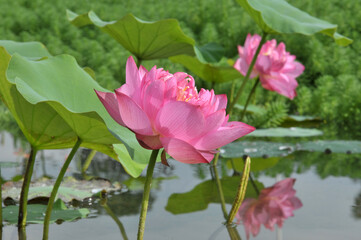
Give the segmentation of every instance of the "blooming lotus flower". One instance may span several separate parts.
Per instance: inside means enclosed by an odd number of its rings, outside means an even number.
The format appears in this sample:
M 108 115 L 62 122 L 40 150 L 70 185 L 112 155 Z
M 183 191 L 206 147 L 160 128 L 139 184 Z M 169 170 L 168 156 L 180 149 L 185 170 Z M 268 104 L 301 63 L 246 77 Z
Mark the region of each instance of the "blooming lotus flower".
M 282 41 L 277 47 L 277 41 L 274 39 L 266 42 L 262 47 L 258 56 L 250 77 L 253 78 L 258 76 L 263 87 L 271 91 L 274 91 L 291 99 L 293 99 L 296 95 L 295 89 L 298 85 L 296 78 L 303 73 L 304 67 L 302 64 L 295 61 L 296 57 L 288 52 L 287 53 L 285 45 Z M 241 73 L 241 74 L 245 76 L 261 40 L 260 36 L 256 34 L 252 36 L 248 33 L 244 47 L 238 45 L 239 57 L 233 67 Z
M 134 132 L 138 142 L 146 149 L 157 149 L 164 148 L 167 153 L 176 160 L 186 163 L 208 163 L 213 159 L 216 149 L 233 141 L 255 130 L 255 128 L 241 122 L 229 122 L 225 112 L 227 101 L 226 95 L 215 95 L 213 90 L 209 91 L 204 89 L 197 91 L 194 80 L 191 75 L 181 72 L 173 74 L 160 68 L 153 67 L 149 72 L 142 66 L 138 69 L 132 57 L 129 57 L 126 66 L 126 83 L 113 93 L 96 91 L 99 98 L 109 113 L 116 122 Z
M 257 199 L 249 198 L 244 200 L 236 216 L 239 224 L 242 221 L 246 232 L 247 240 L 251 232 L 254 237 L 259 233 L 260 227 L 263 224 L 267 229 L 273 230 L 276 223 L 281 228 L 284 220 L 292 216 L 293 216 L 293 211 L 301 207 L 302 207 L 302 202 L 295 196 L 296 192 L 293 186 L 296 179 L 288 178 L 277 183 L 273 186 L 268 188 L 264 188 Z

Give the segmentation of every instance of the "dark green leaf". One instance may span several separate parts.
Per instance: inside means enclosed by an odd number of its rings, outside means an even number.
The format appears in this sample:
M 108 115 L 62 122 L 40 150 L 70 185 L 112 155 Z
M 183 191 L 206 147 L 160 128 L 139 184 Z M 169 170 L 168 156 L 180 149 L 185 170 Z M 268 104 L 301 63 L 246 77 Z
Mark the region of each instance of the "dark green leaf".
M 58 220 L 67 221 L 72 221 L 81 218 L 85 218 L 90 212 L 87 208 L 75 209 L 68 209 L 62 201 L 59 198 L 54 204 L 52 214 L 51 213 L 50 223 L 53 223 Z M 43 223 L 46 209 L 47 207 L 46 205 L 36 204 L 29 204 L 27 207 L 27 223 L 39 223 L 39 224 Z M 11 224 L 17 224 L 18 220 L 18 214 L 19 206 L 10 206 L 3 208 L 3 220 Z
M 199 47 L 197 46 L 194 47 L 194 50 L 199 60 L 203 63 L 214 63 L 219 62 L 224 55 L 224 48 L 220 45 L 216 43 L 209 43 L 207 44 Z
M 177 20 L 173 19 L 169 19 L 152 22 L 143 21 L 130 14 L 117 21 L 104 22 L 95 13 L 91 11 L 85 14 L 79 15 L 68 10 L 67 11 L 68 20 L 76 26 L 80 27 L 86 25 L 93 24 L 101 29 L 108 34 L 139 59 L 144 60 L 167 58 L 174 55 L 185 54 L 194 55 L 194 40 L 186 36 L 182 31 Z

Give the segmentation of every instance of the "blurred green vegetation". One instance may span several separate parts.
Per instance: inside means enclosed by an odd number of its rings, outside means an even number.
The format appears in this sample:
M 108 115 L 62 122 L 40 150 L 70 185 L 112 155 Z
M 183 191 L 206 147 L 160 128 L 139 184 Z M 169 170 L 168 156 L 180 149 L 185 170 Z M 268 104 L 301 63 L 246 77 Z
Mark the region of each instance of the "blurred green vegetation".
M 81 66 L 87 66 L 95 70 L 97 82 L 109 89 L 117 88 L 124 81 L 126 60 L 129 55 L 117 42 L 94 26 L 89 26 L 79 29 L 71 25 L 66 18 L 65 10 L 69 9 L 80 14 L 92 10 L 104 20 L 116 20 L 130 12 L 142 20 L 153 21 L 168 18 L 174 18 L 178 20 L 185 34 L 195 39 L 198 45 L 215 42 L 224 46 L 226 57 L 234 59 L 237 57 L 237 45 L 243 45 L 247 33 L 260 33 L 260 29 L 234 0 L 186 0 L 182 1 L 128 0 L 117 1 L 113 0 L 54 0 L 50 1 L 40 0 L 0 0 L 0 13 L 2 17 L 0 25 L 0 35 L 2 39 L 21 41 L 39 41 L 45 44 L 52 55 L 66 53 L 74 56 Z M 273 92 L 258 88 L 252 103 L 264 105 L 266 110 L 263 115 L 254 116 L 248 115 L 245 121 L 258 127 L 274 127 L 282 123 L 288 113 L 319 116 L 332 125 L 335 136 L 345 131 L 352 132 L 352 138 L 361 137 L 361 64 L 360 58 L 361 46 L 359 39 L 361 32 L 358 24 L 361 22 L 361 1 L 349 0 L 338 1 L 334 0 L 325 1 L 319 0 L 288 0 L 291 4 L 319 18 L 338 25 L 340 33 L 355 40 L 349 47 L 338 47 L 331 38 L 320 35 L 309 37 L 297 35 L 269 36 L 285 43 L 288 51 L 297 56 L 297 60 L 305 65 L 306 70 L 299 78 L 298 95 L 293 102 Z M 156 64 L 172 72 L 186 70 L 180 65 L 173 64 L 167 59 L 152 61 L 144 61 L 143 65 L 148 68 Z M 215 85 L 217 93 L 229 92 L 231 83 Z M 211 84 L 196 78 L 198 87 L 210 88 Z M 244 104 L 247 94 L 243 94 L 240 103 Z M 4 108 L 0 108 L 0 116 L 6 114 Z M 247 89 L 253 84 L 251 80 Z

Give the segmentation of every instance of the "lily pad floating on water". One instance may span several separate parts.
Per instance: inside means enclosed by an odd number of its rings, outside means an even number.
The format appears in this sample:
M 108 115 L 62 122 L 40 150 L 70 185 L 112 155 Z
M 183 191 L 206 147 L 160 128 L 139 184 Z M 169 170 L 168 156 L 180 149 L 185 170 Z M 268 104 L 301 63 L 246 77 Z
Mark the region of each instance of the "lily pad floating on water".
M 300 149 L 305 151 L 326 152 L 330 151 L 330 153 L 349 153 L 347 154 L 356 153 L 361 153 L 361 141 L 357 141 L 337 140 L 331 141 L 321 140 L 317 140 L 319 141 L 307 142 L 301 142 L 300 145 Z
M 346 46 L 352 43 L 352 40 L 336 32 L 337 28 L 337 25 L 332 24 L 309 15 L 309 14 L 291 5 L 284 0 L 236 0 L 249 14 L 263 31 L 270 34 L 289 34 L 296 33 L 306 35 L 312 35 L 317 33 L 321 33 L 332 37 L 336 43 L 342 46 Z
M 165 209 L 173 214 L 181 214 L 205 210 L 210 203 L 220 203 L 220 200 L 217 186 L 216 185 L 215 180 L 208 180 L 201 183 L 194 187 L 191 191 L 184 193 L 177 193 L 173 194 L 169 197 L 168 202 Z M 235 176 L 233 177 L 225 177 L 220 180 L 223 190 L 226 204 L 232 204 L 234 200 L 240 180 L 240 176 Z M 250 183 L 246 191 L 245 198 L 257 198 L 257 193 Z M 255 180 L 255 184 L 260 192 L 264 188 L 263 184 Z
M 252 162 L 251 167 L 253 164 L 253 158 L 265 158 L 270 157 L 285 156 L 295 151 L 296 145 L 288 143 L 269 142 L 263 141 L 251 141 L 253 142 L 245 141 L 238 141 L 229 144 L 221 148 L 220 153 L 222 157 L 229 158 L 239 158 L 245 156 L 243 155 L 247 155 L 252 158 Z
M 67 208 L 63 201 L 59 199 L 54 203 L 53 209 L 50 220 L 50 223 L 53 223 L 57 221 L 73 221 L 80 218 L 85 218 L 91 212 L 85 208 L 75 209 L 71 209 Z M 47 205 L 37 204 L 29 204 L 27 207 L 27 223 L 31 223 L 42 224 L 44 220 L 45 210 L 46 212 Z M 18 224 L 18 216 L 19 206 L 8 206 L 3 209 L 3 220 L 11 224 Z
M 290 128 L 282 128 L 278 127 L 280 128 L 257 129 L 253 132 L 247 135 L 247 136 L 258 137 L 309 137 L 318 136 L 323 134 L 323 132 L 317 129 L 307 128 L 292 127 Z
M 317 141 L 298 142 L 297 144 L 287 143 L 272 142 L 256 141 L 253 142 L 239 141 L 231 143 L 221 148 L 220 153 L 222 157 L 227 158 L 239 158 L 245 155 L 249 155 L 251 158 L 270 157 L 276 157 L 285 156 L 294 152 L 297 151 L 325 152 L 330 153 L 361 154 L 361 141 L 333 140 L 319 140 Z M 252 163 L 253 165 L 253 158 Z
M 90 197 L 103 190 L 108 192 L 120 190 L 120 186 L 115 186 L 106 180 L 92 180 L 88 181 L 82 180 L 78 180 L 71 178 L 66 178 L 63 182 L 58 191 L 57 198 L 59 198 L 65 202 L 69 202 L 74 199 L 80 201 Z M 49 197 L 51 193 L 54 184 L 54 180 L 45 179 L 41 179 L 37 181 L 32 183 L 31 183 L 28 195 L 29 200 L 40 197 Z M 19 201 L 19 198 L 21 189 L 22 181 L 16 182 L 8 182 L 4 183 L 3 188 L 3 198 L 10 198 L 15 201 Z

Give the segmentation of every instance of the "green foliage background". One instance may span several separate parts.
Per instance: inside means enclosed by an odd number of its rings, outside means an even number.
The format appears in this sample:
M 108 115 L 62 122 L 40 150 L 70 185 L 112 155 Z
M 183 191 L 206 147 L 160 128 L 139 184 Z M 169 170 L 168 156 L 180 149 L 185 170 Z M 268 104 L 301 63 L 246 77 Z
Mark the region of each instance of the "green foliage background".
M 181 1 L 151 0 L 125 0 L 121 1 L 109 0 L 54 0 L 50 1 L 40 0 L 0 0 L 0 33 L 1 39 L 20 41 L 39 41 L 45 44 L 53 55 L 66 53 L 74 56 L 81 66 L 87 66 L 95 70 L 97 81 L 103 86 L 110 89 L 119 87 L 124 80 L 126 58 L 130 55 L 117 42 L 94 26 L 90 26 L 79 29 L 71 25 L 66 19 L 65 8 L 81 14 L 92 10 L 104 20 L 117 20 L 129 12 L 143 20 L 152 21 L 175 17 L 180 23 L 183 31 L 189 36 L 195 39 L 198 45 L 214 42 L 224 45 L 226 57 L 235 59 L 237 55 L 237 45 L 243 45 L 247 33 L 260 33 L 260 29 L 234 0 L 185 0 Z M 297 56 L 297 60 L 303 63 L 306 68 L 305 73 L 299 77 L 298 95 L 293 102 L 277 94 L 258 88 L 254 103 L 265 105 L 266 111 L 262 116 L 247 116 L 247 123 L 260 127 L 271 127 L 281 124 L 288 113 L 318 116 L 335 125 L 336 132 L 353 131 L 353 138 L 361 136 L 361 63 L 360 59 L 361 45 L 359 41 L 361 33 L 359 26 L 361 19 L 361 1 L 349 0 L 338 1 L 334 0 L 325 1 L 319 0 L 289 0 L 291 4 L 319 18 L 339 25 L 339 32 L 355 40 L 350 47 L 339 47 L 331 39 L 321 35 L 307 37 L 298 35 L 288 36 L 270 36 L 280 41 L 285 41 L 288 51 Z M 167 59 L 142 62 L 148 68 L 155 64 L 171 71 L 185 71 L 182 66 L 173 64 Z M 218 93 L 229 92 L 230 84 L 223 84 L 215 87 Z M 199 87 L 211 87 L 210 84 L 197 79 Z M 246 98 L 245 93 L 240 102 L 244 104 Z M 5 114 L 4 110 L 0 107 L 0 115 Z M 251 88 L 252 83 L 248 84 L 247 89 Z

